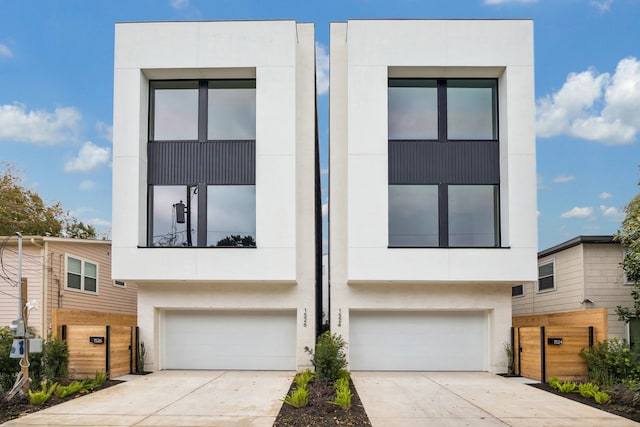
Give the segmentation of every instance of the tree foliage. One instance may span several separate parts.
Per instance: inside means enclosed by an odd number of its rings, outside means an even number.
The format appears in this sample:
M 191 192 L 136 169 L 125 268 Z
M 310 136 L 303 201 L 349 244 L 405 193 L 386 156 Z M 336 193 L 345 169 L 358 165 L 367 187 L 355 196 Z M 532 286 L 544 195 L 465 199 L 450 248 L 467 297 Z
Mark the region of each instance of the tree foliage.
M 22 186 L 22 180 L 16 167 L 10 163 L 0 161 L 0 235 L 12 235 L 19 231 L 24 235 L 33 235 L 92 239 L 97 237 L 97 233 L 94 227 L 85 224 L 70 215 L 62 207 L 60 201 L 47 205 L 37 192 Z
M 255 247 L 256 245 L 255 239 L 250 235 L 243 236 L 237 235 L 231 235 L 222 239 L 217 242 L 216 246 L 221 247 Z
M 625 212 L 626 216 L 622 224 L 621 230 L 616 234 L 615 239 L 621 243 L 625 250 L 622 266 L 628 280 L 634 284 L 634 288 L 631 292 L 634 302 L 634 307 L 624 307 L 618 306 L 616 311 L 620 319 L 628 322 L 630 318 L 640 317 L 640 194 L 637 194 L 625 208 Z

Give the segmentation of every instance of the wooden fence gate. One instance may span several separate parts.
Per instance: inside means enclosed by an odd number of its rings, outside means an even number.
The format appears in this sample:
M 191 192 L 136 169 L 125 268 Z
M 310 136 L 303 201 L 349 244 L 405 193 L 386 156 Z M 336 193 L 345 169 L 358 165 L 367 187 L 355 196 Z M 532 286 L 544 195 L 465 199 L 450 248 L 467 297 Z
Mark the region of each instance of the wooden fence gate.
M 61 337 L 67 344 L 69 355 L 69 361 L 68 365 L 70 377 L 75 378 L 94 378 L 96 371 L 108 372 L 110 378 L 121 376 L 134 372 L 134 367 L 136 343 L 136 328 L 129 326 L 96 326 L 62 325 Z
M 584 379 L 588 378 L 588 366 L 580 354 L 581 349 L 593 346 L 594 340 L 594 327 L 577 327 L 543 326 L 541 327 L 518 327 L 512 328 L 512 348 L 516 349 L 514 356 L 514 372 L 522 376 L 546 382 L 548 378 L 555 377 L 568 380 Z

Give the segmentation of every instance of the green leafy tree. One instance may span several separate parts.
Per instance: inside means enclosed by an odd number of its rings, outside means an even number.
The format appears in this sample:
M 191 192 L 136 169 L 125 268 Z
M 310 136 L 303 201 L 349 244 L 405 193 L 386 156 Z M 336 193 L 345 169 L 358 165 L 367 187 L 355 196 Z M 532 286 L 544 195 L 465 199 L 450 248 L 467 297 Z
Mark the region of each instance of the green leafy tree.
M 19 231 L 24 235 L 31 235 L 93 239 L 97 238 L 97 232 L 93 226 L 84 224 L 64 211 L 60 202 L 55 202 L 49 205 L 45 203 L 38 193 L 22 186 L 22 179 L 17 168 L 11 163 L 0 161 L 0 219 L 0 235 L 12 235 Z
M 640 194 L 637 194 L 625 208 L 625 212 L 626 216 L 622 224 L 621 230 L 616 234 L 615 239 L 620 242 L 625 249 L 625 252 L 622 265 L 627 279 L 635 284 L 631 292 L 634 302 L 633 307 L 626 307 L 618 306 L 616 311 L 620 320 L 627 322 L 632 318 L 640 317 Z
M 256 245 L 255 239 L 250 235 L 243 236 L 237 235 L 231 235 L 222 239 L 217 242 L 216 246 L 221 247 L 255 247 Z

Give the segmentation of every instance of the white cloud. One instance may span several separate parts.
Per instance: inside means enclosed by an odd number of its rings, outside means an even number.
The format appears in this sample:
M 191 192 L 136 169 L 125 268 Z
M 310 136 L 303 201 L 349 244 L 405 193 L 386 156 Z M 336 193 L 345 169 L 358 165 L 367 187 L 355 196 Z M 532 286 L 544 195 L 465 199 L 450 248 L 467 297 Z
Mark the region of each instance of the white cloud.
M 83 145 L 80 150 L 77 157 L 67 162 L 64 168 L 65 172 L 89 172 L 95 170 L 100 166 L 108 163 L 111 158 L 111 152 L 110 148 L 100 147 L 87 140 Z
M 558 183 L 565 183 L 573 181 L 576 179 L 575 176 L 560 175 L 560 176 L 555 177 L 553 180 L 553 182 Z
M 108 141 L 112 142 L 113 138 L 113 127 L 110 125 L 104 122 L 100 121 L 98 121 L 95 126 L 101 138 Z
M 625 218 L 625 213 L 617 208 L 615 207 L 608 207 L 604 205 L 599 206 L 602 216 L 608 219 L 615 220 L 615 221 L 622 220 Z
M 47 145 L 52 145 L 62 142 L 76 139 L 81 115 L 74 107 L 66 107 L 56 108 L 53 113 L 45 111 L 27 111 L 24 104 L 15 103 L 11 104 L 0 105 L 0 140 L 26 142 Z
M 544 177 L 541 175 L 537 175 L 537 189 L 540 190 L 546 190 L 551 188 L 545 184 L 544 181 Z
M 611 6 L 614 0 L 603 0 L 599 1 L 595 0 L 590 1 L 590 5 L 596 8 L 601 13 L 610 12 L 611 10 Z
M 321 207 L 322 215 L 323 217 L 328 215 L 328 203 L 323 203 Z
M 11 57 L 13 56 L 13 52 L 5 45 L 0 43 L 0 57 Z
M 610 193 L 606 192 L 601 192 L 598 197 L 603 200 L 609 199 L 613 197 L 614 196 Z
M 320 170 L 320 174 L 323 175 L 328 175 L 329 171 L 328 172 L 328 168 L 321 168 Z
M 94 181 L 88 180 L 84 180 L 80 182 L 79 187 L 78 187 L 80 191 L 87 192 L 92 190 L 96 188 L 96 184 Z
M 91 218 L 85 221 L 85 222 L 90 225 L 98 227 L 107 227 L 111 226 L 111 221 L 102 219 L 100 218 Z
M 328 92 L 329 86 L 329 67 L 330 63 L 329 59 L 329 55 L 325 46 L 318 42 L 315 43 L 316 61 L 316 83 L 318 95 L 324 94 Z
M 550 95 L 537 99 L 537 134 L 541 137 L 550 137 L 564 135 L 611 144 L 628 144 L 634 142 L 640 129 L 640 61 L 632 57 L 620 60 L 614 74 L 604 73 L 599 74 L 593 69 L 577 73 L 570 73 L 561 89 Z
M 589 207 L 575 207 L 569 211 L 565 212 L 561 214 L 561 218 L 569 219 L 570 218 L 587 218 L 592 216 L 593 212 L 593 208 Z
M 171 0 L 170 3 L 171 7 L 175 9 L 183 9 L 189 6 L 189 0 Z

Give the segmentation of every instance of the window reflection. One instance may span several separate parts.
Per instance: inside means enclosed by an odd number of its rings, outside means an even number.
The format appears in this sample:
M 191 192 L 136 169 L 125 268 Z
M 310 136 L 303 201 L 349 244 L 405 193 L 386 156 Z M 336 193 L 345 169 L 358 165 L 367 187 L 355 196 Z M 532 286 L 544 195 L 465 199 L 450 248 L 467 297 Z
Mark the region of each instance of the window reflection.
M 492 185 L 449 185 L 448 190 L 448 206 L 449 246 L 492 247 L 498 245 L 497 226 L 497 200 L 496 187 Z
M 438 199 L 438 188 L 434 185 L 389 185 L 389 246 L 439 246 Z
M 151 139 L 156 141 L 187 140 L 198 140 L 198 95 L 197 82 L 152 82 L 152 116 Z
M 214 185 L 207 187 L 207 246 L 240 246 L 251 247 L 256 246 L 256 208 L 255 185 Z
M 497 139 L 496 130 L 496 84 L 495 80 L 448 80 L 447 85 L 447 138 L 451 140 L 492 140 Z
M 390 86 L 388 92 L 388 125 L 389 139 L 401 140 L 406 139 L 438 139 L 437 89 L 435 80 L 415 80 L 395 79 L 390 81 Z
M 173 247 L 190 246 L 197 246 L 197 232 L 198 202 L 197 187 L 183 185 L 179 186 L 153 186 L 153 222 L 152 229 L 153 233 L 152 242 L 153 246 Z M 179 209 L 184 209 L 185 222 L 179 223 Z M 186 202 L 190 199 L 190 203 Z M 190 225 L 190 229 L 186 228 Z
M 256 138 L 256 92 L 255 88 L 210 88 L 208 92 L 208 140 L 252 140 Z

